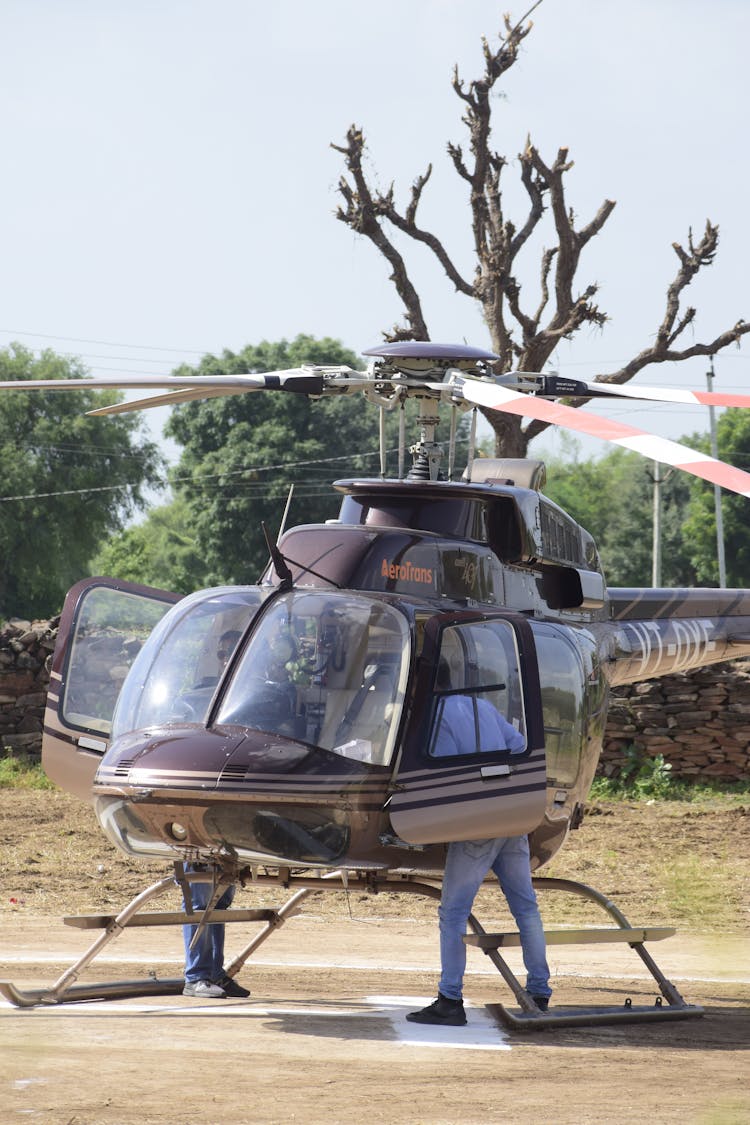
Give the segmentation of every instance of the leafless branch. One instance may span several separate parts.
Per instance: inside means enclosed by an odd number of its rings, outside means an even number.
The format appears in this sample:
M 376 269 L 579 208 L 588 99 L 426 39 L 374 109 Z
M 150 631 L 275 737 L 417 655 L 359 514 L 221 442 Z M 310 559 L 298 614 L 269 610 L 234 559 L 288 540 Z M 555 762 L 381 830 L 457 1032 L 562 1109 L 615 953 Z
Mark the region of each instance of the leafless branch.
M 334 149 L 344 155 L 347 168 L 353 180 L 354 187 L 342 176 L 339 182 L 339 190 L 347 206 L 337 208 L 336 216 L 353 230 L 368 237 L 384 256 L 391 266 L 391 278 L 405 306 L 409 330 L 406 338 L 428 340 L 429 334 L 423 314 L 419 297 L 409 277 L 403 258 L 386 234 L 377 218 L 377 208 L 362 169 L 362 155 L 364 148 L 364 138 L 361 130 L 352 124 L 347 133 L 347 143 L 345 147 L 332 145 Z M 403 330 L 397 327 L 394 331 L 399 339 Z M 395 338 L 392 332 L 388 338 Z
M 586 306 L 573 297 L 573 285 L 583 247 L 602 227 L 614 208 L 614 201 L 606 200 L 590 223 L 580 231 L 575 230 L 574 217 L 567 207 L 563 177 L 573 166 L 566 148 L 559 149 L 555 162 L 550 168 L 546 165 L 535 148 L 530 145 L 529 158 L 539 177 L 548 189 L 558 242 L 555 279 L 556 309 L 547 331 L 551 336 L 567 336 L 572 329 L 589 320 L 600 324 L 602 316 L 590 306 L 590 316 L 586 315 Z M 586 293 L 591 296 L 596 290 L 590 286 Z
M 425 174 L 417 179 L 412 186 L 412 197 L 405 214 L 401 215 L 395 207 L 392 188 L 386 195 L 378 195 L 375 200 L 375 207 L 378 215 L 386 218 L 396 227 L 415 241 L 423 243 L 433 252 L 457 290 L 469 296 L 475 296 L 474 286 L 462 277 L 452 261 L 440 240 L 433 234 L 418 227 L 415 220 L 417 208 L 421 197 L 421 192 L 431 173 L 431 165 Z
M 604 326 L 608 316 L 596 302 L 598 286 L 594 280 L 582 284 L 578 277 L 583 249 L 601 232 L 616 204 L 606 198 L 591 219 L 579 227 L 566 197 L 569 172 L 573 166 L 567 147 L 560 147 L 553 162 L 546 162 L 528 138 L 518 159 L 528 210 L 518 223 L 505 213 L 502 189 L 509 162 L 491 146 L 492 96 L 500 79 L 512 68 L 532 27 L 529 17 L 543 1 L 537 0 L 518 22 L 506 15 L 495 47 L 482 38 L 483 70 L 479 77 L 466 83 L 454 67 L 451 86 L 462 104 L 461 119 L 468 132 L 468 144 L 448 143 L 447 152 L 454 170 L 467 187 L 475 265 L 471 278 L 461 272 L 439 237 L 419 224 L 419 207 L 432 175 L 432 165 L 414 180 L 405 209 L 397 204 L 393 185 L 384 193 L 370 187 L 362 167 L 364 140 L 361 130 L 351 126 L 344 146 L 331 146 L 344 156 L 347 173 L 338 183 L 343 202 L 336 215 L 354 231 L 368 237 L 390 263 L 392 279 L 405 308 L 405 324 L 384 335 L 389 339 L 429 339 L 420 301 L 403 259 L 388 234 L 391 227 L 428 248 L 457 292 L 479 302 L 497 356 L 497 370 L 542 370 L 561 340 L 572 338 L 584 325 Z M 708 343 L 679 347 L 697 317 L 694 307 L 681 308 L 682 296 L 695 275 L 713 261 L 718 243 L 718 229 L 709 222 L 699 242 L 690 231 L 686 247 L 673 243 L 679 266 L 666 294 L 665 311 L 652 343 L 619 370 L 604 377 L 604 382 L 623 383 L 649 364 L 714 354 L 750 331 L 743 319 Z M 500 450 L 507 456 L 524 456 L 528 441 L 546 428 L 546 423 L 532 422 L 523 430 L 520 418 L 487 412 Z M 550 221 L 554 234 L 540 254 L 538 296 L 524 301 L 528 287 L 520 288 L 521 260 L 544 223 Z
M 695 343 L 683 349 L 674 349 L 673 344 L 695 320 L 696 310 L 691 306 L 680 314 L 680 298 L 700 269 L 712 264 L 718 247 L 719 228 L 707 220 L 702 239 L 696 245 L 691 229 L 688 234 L 688 250 L 676 242 L 672 244 L 680 263 L 677 273 L 667 289 L 665 313 L 652 344 L 643 350 L 618 371 L 601 377 L 599 381 L 618 384 L 625 383 L 646 366 L 656 363 L 682 361 L 698 356 L 714 355 L 731 344 L 739 342 L 750 330 L 750 324 L 741 319 L 707 343 Z

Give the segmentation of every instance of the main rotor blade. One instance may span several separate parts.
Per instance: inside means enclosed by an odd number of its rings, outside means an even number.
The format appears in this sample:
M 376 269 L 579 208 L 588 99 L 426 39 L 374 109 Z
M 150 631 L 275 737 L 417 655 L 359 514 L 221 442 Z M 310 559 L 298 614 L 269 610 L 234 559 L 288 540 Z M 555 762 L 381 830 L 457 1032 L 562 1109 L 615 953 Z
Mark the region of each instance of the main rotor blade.
M 357 386 L 374 381 L 366 372 L 358 371 L 344 365 L 308 365 L 296 368 L 275 370 L 267 372 L 212 375 L 121 375 L 97 376 L 72 379 L 22 380 L 0 381 L 0 390 L 37 390 L 124 389 L 195 388 L 208 387 L 234 389 L 238 392 L 245 390 L 282 389 L 314 394 L 324 378 L 331 380 L 336 379 L 342 384 L 351 383 Z
M 542 376 L 541 389 L 538 394 L 544 397 L 612 397 L 672 403 L 704 405 L 722 407 L 750 408 L 750 395 L 719 392 L 692 391 L 687 389 L 652 386 L 623 385 L 603 382 L 592 382 L 555 375 Z
M 110 389 L 155 389 L 173 387 L 195 387 L 203 385 L 233 387 L 246 390 L 263 389 L 267 375 L 263 374 L 243 374 L 239 375 L 205 376 L 144 375 L 138 376 L 97 376 L 74 379 L 16 380 L 0 382 L 0 390 L 19 391 L 54 390 Z M 273 374 L 302 374 L 298 369 L 291 372 L 278 372 Z
M 231 395 L 258 391 L 262 389 L 258 387 L 238 388 L 207 387 L 169 391 L 165 394 L 149 396 L 148 398 L 133 400 L 96 408 L 86 412 L 86 416 L 102 416 L 129 413 L 151 408 L 176 405 L 188 401 L 203 400 L 214 397 L 225 397 Z
M 19 380 L 0 382 L 0 391 L 53 391 L 93 389 L 148 390 L 164 389 L 166 393 L 128 402 L 114 404 L 89 411 L 89 415 L 104 415 L 124 413 L 200 399 L 268 390 L 277 390 L 319 397 L 327 391 L 359 388 L 373 382 L 366 374 L 345 366 L 310 366 L 263 373 L 227 375 L 158 376 L 154 375 L 132 376 L 104 376 L 75 379 L 35 380 Z
M 739 494 L 750 497 L 750 474 L 676 442 L 653 435 L 620 422 L 600 417 L 588 412 L 495 385 L 466 377 L 455 386 L 465 399 L 483 407 L 555 424 L 620 445 L 653 460 L 668 464 Z

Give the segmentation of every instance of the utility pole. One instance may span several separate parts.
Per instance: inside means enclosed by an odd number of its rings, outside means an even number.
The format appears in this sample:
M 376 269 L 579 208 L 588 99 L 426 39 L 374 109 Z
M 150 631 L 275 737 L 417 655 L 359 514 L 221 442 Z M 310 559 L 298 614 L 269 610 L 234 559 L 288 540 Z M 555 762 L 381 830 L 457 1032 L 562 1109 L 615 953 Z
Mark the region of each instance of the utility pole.
M 726 571 L 724 543 L 721 490 L 720 486 L 714 484 L 714 497 L 719 577 L 719 587 L 726 587 Z M 718 459 L 718 446 L 714 407 L 709 405 L 709 412 L 711 447 L 711 452 L 714 459 Z M 712 393 L 714 374 L 714 357 L 710 356 L 710 369 L 706 374 L 708 391 Z
M 662 582 L 661 521 L 661 486 L 662 482 L 661 471 L 661 464 L 655 460 L 652 481 L 654 486 L 653 495 L 653 527 L 652 550 L 652 587 L 661 587 Z

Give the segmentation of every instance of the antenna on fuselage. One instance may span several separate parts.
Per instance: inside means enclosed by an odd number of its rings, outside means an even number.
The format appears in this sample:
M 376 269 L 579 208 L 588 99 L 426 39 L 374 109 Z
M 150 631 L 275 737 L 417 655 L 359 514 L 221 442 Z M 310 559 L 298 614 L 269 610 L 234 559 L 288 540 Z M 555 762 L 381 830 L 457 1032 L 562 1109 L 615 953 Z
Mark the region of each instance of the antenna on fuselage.
M 277 537 L 277 544 L 285 530 L 286 524 L 294 490 L 294 483 L 292 483 L 289 488 L 288 495 Z
M 265 522 L 261 520 L 261 526 L 273 566 L 279 580 L 280 587 L 284 589 L 291 589 L 293 585 L 293 576 L 277 544 L 271 541 Z

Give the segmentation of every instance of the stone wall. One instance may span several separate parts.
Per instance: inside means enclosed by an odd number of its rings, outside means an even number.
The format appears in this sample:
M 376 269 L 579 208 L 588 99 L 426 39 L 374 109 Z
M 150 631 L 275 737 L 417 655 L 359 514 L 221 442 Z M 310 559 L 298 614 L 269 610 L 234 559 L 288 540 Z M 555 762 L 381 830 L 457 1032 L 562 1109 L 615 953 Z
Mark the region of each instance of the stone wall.
M 616 689 L 610 704 L 604 749 L 598 771 L 606 776 L 617 775 L 624 751 L 629 745 L 651 757 L 661 755 L 672 765 L 672 777 L 688 779 L 750 780 L 750 660 L 740 660 Z
M 750 659 L 717 665 L 691 673 L 675 675 L 616 690 L 610 706 L 604 749 L 598 772 L 607 776 L 617 775 L 623 760 L 623 752 L 632 745 L 646 756 L 662 755 L 672 766 L 672 777 L 690 779 L 750 780 Z M 14 618 L 0 629 L 0 755 L 24 753 L 39 756 L 45 699 L 59 618 L 30 622 Z
M 14 618 L 0 627 L 0 755 L 5 756 L 16 754 L 40 755 L 44 711 L 49 678 L 49 671 L 57 634 L 58 619 L 31 622 Z

